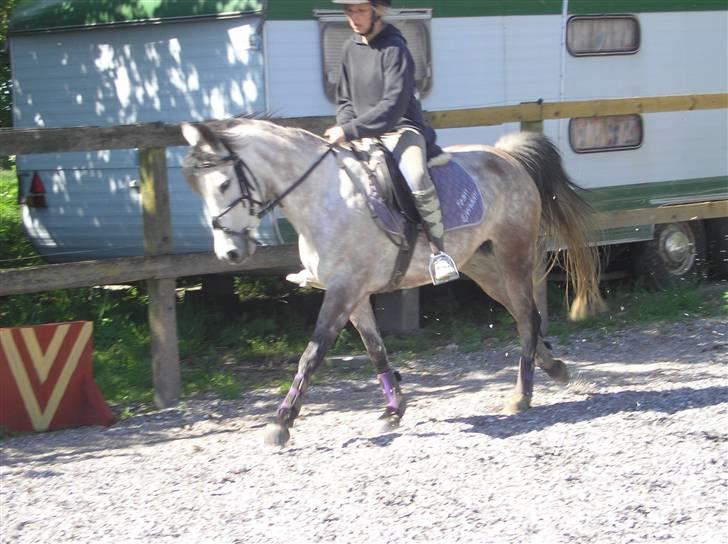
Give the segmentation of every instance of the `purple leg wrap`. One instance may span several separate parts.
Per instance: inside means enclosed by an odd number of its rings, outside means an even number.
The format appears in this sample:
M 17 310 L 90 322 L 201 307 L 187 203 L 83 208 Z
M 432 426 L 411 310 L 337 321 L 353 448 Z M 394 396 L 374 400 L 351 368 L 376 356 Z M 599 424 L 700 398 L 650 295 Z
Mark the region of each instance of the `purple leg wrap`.
M 388 370 L 387 372 L 377 375 L 381 384 L 383 393 L 387 401 L 387 407 L 396 411 L 400 408 L 396 393 L 396 380 L 392 371 Z

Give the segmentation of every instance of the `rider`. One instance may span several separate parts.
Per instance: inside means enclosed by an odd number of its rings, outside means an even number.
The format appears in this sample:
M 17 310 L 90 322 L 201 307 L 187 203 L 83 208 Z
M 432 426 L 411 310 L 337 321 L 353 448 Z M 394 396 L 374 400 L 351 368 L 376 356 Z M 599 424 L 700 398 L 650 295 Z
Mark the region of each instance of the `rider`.
M 427 169 L 427 157 L 443 152 L 435 143 L 435 133 L 425 122 L 420 103 L 416 96 L 415 77 L 415 64 L 404 38 L 398 29 L 382 20 L 391 0 L 331 0 L 337 4 L 346 4 L 345 11 L 349 24 L 356 35 L 346 44 L 343 54 L 340 77 L 337 88 L 337 106 L 336 125 L 326 130 L 325 136 L 330 144 L 339 144 L 361 138 L 379 138 L 395 157 L 400 169 L 410 188 L 432 251 L 429 267 L 433 283 L 436 285 L 459 278 L 455 262 L 444 251 L 444 232 L 438 196 Z

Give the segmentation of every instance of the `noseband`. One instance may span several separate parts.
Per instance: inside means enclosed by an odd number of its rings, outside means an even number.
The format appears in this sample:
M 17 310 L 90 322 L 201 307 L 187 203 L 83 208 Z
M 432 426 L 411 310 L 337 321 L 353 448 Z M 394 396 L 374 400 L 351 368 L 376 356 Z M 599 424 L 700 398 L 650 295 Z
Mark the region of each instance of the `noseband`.
M 211 223 L 214 230 L 220 230 L 226 234 L 241 236 L 257 245 L 261 245 L 252 235 L 253 227 L 247 227 L 238 231 L 222 225 L 221 219 L 237 206 L 241 204 L 249 210 L 249 214 L 261 219 L 276 206 L 281 204 L 282 200 L 302 183 L 324 159 L 328 154 L 334 151 L 333 146 L 328 146 L 326 151 L 315 160 L 304 174 L 287 189 L 277 197 L 267 202 L 263 202 L 254 198 L 254 192 L 260 193 L 260 185 L 252 171 L 242 158 L 230 148 L 225 141 L 221 142 L 229 154 L 219 158 L 214 162 L 200 164 L 195 168 L 206 168 L 212 166 L 216 166 L 232 161 L 240 192 L 240 196 L 234 200 L 212 219 Z

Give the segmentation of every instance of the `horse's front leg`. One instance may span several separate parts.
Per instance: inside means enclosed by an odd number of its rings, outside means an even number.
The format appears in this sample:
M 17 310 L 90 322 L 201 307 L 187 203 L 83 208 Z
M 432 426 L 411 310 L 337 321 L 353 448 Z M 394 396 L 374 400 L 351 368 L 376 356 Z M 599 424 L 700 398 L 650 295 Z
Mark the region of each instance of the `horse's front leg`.
M 359 298 L 353 296 L 344 289 L 332 289 L 326 291 L 313 335 L 299 361 L 298 369 L 288 393 L 277 410 L 275 423 L 269 424 L 266 429 L 265 442 L 272 445 L 284 446 L 290 437 L 289 429 L 293 424 L 301 409 L 303 398 L 313 374 L 323 360 L 327 352 L 346 323 Z
M 372 307 L 367 297 L 357 306 L 350 316 L 350 320 L 359 333 L 366 349 L 368 355 L 376 371 L 386 402 L 385 410 L 379 419 L 383 421 L 382 430 L 387 431 L 398 427 L 406 408 L 406 402 L 399 386 L 400 375 L 390 368 L 386 350 L 378 328 Z

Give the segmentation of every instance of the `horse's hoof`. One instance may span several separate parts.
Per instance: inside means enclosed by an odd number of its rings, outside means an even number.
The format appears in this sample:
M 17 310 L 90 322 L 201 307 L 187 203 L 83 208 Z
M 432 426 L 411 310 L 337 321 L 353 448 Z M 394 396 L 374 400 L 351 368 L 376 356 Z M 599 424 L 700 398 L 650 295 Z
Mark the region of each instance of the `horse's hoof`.
M 522 413 L 530 409 L 531 405 L 531 397 L 526 395 L 514 394 L 505 404 L 503 408 L 503 413 L 505 414 L 512 415 Z
M 569 384 L 570 378 L 568 368 L 565 363 L 561 360 L 555 359 L 551 368 L 547 369 L 543 369 L 547 374 L 551 378 L 558 383 L 565 384 Z
M 286 444 L 290 437 L 290 433 L 288 428 L 278 423 L 271 423 L 266 426 L 264 440 L 267 445 L 283 447 Z

